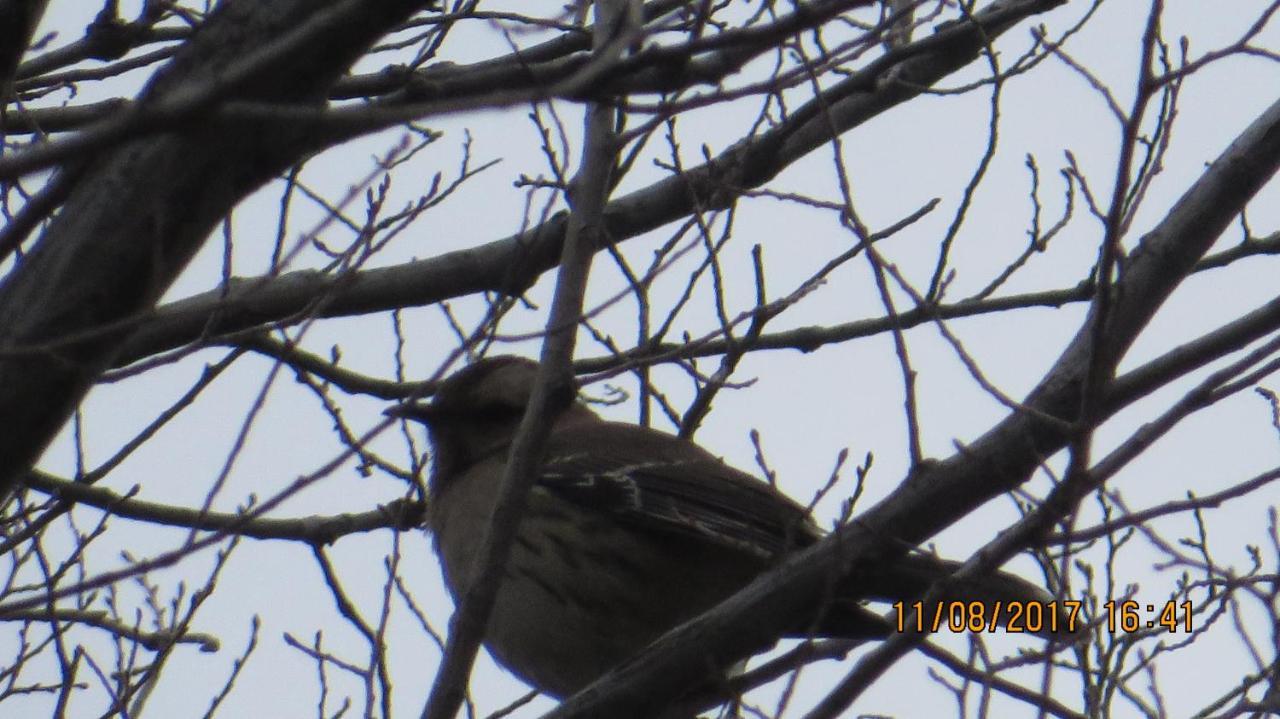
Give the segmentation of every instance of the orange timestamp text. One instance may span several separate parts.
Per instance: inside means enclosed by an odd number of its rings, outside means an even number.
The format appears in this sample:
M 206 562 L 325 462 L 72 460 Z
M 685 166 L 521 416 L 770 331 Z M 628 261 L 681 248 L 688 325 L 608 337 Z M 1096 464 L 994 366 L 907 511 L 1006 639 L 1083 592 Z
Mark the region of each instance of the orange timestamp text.
M 1178 603 L 1173 600 L 1167 600 L 1159 604 L 1143 604 L 1135 600 L 1118 601 L 1112 600 L 1104 603 L 1107 619 L 1108 632 L 1132 633 L 1144 629 L 1162 629 L 1169 633 L 1184 631 L 1189 634 L 1193 632 L 1193 609 L 1191 600 Z
M 975 601 L 940 601 L 927 609 L 922 601 L 910 602 L 897 601 L 893 605 L 896 616 L 896 631 L 937 632 L 945 630 L 955 632 L 994 632 L 999 629 L 1013 633 L 1027 632 L 1074 633 L 1085 626 L 1080 619 L 1081 600 L 1045 601 Z

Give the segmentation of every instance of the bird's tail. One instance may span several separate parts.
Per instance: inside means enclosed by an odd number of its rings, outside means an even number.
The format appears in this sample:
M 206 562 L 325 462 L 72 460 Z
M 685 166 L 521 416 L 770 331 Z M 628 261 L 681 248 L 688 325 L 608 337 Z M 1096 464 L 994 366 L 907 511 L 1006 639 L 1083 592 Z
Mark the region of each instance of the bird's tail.
M 1069 639 L 1082 631 L 1087 622 L 1079 602 L 1056 598 L 1037 585 L 1014 575 L 999 571 L 974 579 L 955 580 L 949 578 L 961 567 L 960 563 L 921 554 L 911 554 L 882 566 L 841 579 L 833 588 L 831 604 L 816 625 L 816 633 L 857 638 L 881 638 L 896 632 L 987 632 L 1002 630 L 1011 633 L 1027 633 L 1046 638 Z M 865 598 L 893 602 L 888 613 L 878 613 L 864 603 Z M 934 601 L 924 602 L 925 595 L 939 582 L 944 583 L 942 592 Z

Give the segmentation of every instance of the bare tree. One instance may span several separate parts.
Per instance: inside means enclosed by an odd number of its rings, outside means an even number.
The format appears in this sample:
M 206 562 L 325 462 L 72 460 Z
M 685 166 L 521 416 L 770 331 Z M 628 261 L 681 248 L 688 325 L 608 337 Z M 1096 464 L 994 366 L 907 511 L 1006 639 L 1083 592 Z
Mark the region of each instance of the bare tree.
M 0 1 L 0 212 L 0 556 L 0 704 L 6 715 L 113 716 L 313 712 L 320 717 L 520 713 L 582 718 L 692 714 L 833 717 L 882 706 L 873 690 L 916 661 L 959 716 L 1238 716 L 1280 712 L 1276 489 L 1280 401 L 1267 384 L 1280 366 L 1280 302 L 1274 291 L 1280 105 L 1275 94 L 1280 45 L 1273 1 L 1241 0 L 1213 11 L 1103 0 L 795 0 L 791 3 L 604 0 L 567 4 L 336 0 Z M 422 530 L 428 450 L 421 436 L 379 414 L 392 401 L 423 398 L 469 357 L 510 352 L 542 357 L 541 391 L 576 374 L 606 414 L 667 429 L 748 462 L 834 529 L 830 537 L 559 705 L 524 696 L 488 663 L 472 669 L 491 596 L 469 596 L 449 619 Z M 696 697 L 687 693 L 708 655 L 745 657 L 774 642 L 831 583 L 963 530 L 970 543 L 941 542 L 943 554 L 969 557 L 955 582 L 1011 564 L 1081 611 L 1079 641 L 1048 643 L 1000 632 L 990 607 L 961 605 L 945 618 L 882 607 L 901 630 L 885 642 L 793 641 Z M 501 568 L 528 479 L 516 472 L 482 565 Z M 887 711 L 918 710 L 924 692 L 912 686 Z M 518 438 L 512 456 L 537 457 L 537 432 Z

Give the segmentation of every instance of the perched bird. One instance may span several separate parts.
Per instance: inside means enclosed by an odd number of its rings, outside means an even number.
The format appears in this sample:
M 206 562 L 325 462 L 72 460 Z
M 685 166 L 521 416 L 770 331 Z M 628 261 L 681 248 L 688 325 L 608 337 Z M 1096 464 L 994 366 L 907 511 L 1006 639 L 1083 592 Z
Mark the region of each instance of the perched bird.
M 668 631 L 730 596 L 790 552 L 812 544 L 824 536 L 804 508 L 765 482 L 729 466 L 692 442 L 650 428 L 604 421 L 582 403 L 567 399 L 554 418 L 544 456 L 515 539 L 483 641 L 500 663 L 542 692 L 560 698 L 573 694 Z M 433 448 L 428 518 L 450 593 L 457 599 L 472 580 L 473 562 L 489 522 L 513 438 L 532 391 L 538 364 L 528 359 L 504 356 L 480 360 L 444 380 L 431 402 L 393 406 L 386 413 L 425 423 Z M 959 565 L 915 553 L 857 577 L 858 584 L 793 631 L 796 636 L 883 637 L 893 630 L 889 623 L 856 600 L 866 597 L 913 600 Z M 957 587 L 947 599 L 1050 602 L 1048 594 L 1024 580 L 1002 573 Z

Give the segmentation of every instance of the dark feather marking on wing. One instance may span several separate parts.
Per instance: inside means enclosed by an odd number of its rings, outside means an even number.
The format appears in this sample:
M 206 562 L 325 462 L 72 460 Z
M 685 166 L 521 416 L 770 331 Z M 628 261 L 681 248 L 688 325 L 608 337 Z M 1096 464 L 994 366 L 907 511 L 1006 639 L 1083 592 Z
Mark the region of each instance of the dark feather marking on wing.
M 533 542 L 527 537 L 518 534 L 514 539 L 515 543 L 523 550 L 533 555 L 538 557 L 542 556 L 542 550 L 540 546 Z
M 538 572 L 518 566 L 514 566 L 506 571 L 507 577 L 513 577 L 517 576 L 533 583 L 558 602 L 564 605 L 571 605 L 570 598 L 556 588 L 554 584 L 548 581 Z
M 555 554 L 563 564 L 572 569 L 579 570 L 583 567 L 579 558 L 575 547 L 566 539 L 549 532 L 543 534 L 542 539 L 555 550 Z
M 603 424 L 585 428 L 571 451 L 551 451 L 538 483 L 570 502 L 615 516 L 645 529 L 703 538 L 769 559 L 791 548 L 811 544 L 821 533 L 809 520 L 805 509 L 765 483 L 727 465 L 694 445 L 655 431 L 631 425 Z

